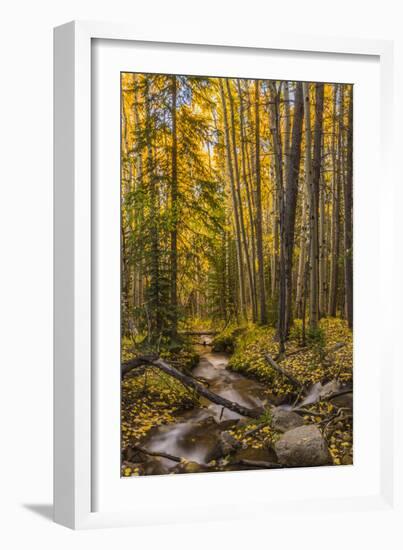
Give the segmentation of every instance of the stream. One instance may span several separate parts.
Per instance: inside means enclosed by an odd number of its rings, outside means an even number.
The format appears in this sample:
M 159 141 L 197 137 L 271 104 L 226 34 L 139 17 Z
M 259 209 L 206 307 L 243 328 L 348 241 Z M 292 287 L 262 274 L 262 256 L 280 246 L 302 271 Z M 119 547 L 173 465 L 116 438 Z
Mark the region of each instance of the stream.
M 201 397 L 200 406 L 184 413 L 177 418 L 177 422 L 156 427 L 151 430 L 142 442 L 142 446 L 149 451 L 168 454 L 183 458 L 202 467 L 215 458 L 218 440 L 221 432 L 229 429 L 240 421 L 246 421 L 240 415 L 219 405 L 213 403 Z M 195 348 L 199 355 L 199 362 L 191 374 L 206 383 L 211 391 L 221 396 L 250 408 L 261 407 L 266 404 L 264 386 L 257 381 L 251 380 L 240 374 L 232 372 L 227 369 L 229 357 L 226 353 L 213 352 L 210 345 L 211 339 L 207 336 L 202 336 Z M 148 461 L 150 466 L 148 470 L 150 474 L 181 472 L 179 464 L 169 459 L 149 456 Z

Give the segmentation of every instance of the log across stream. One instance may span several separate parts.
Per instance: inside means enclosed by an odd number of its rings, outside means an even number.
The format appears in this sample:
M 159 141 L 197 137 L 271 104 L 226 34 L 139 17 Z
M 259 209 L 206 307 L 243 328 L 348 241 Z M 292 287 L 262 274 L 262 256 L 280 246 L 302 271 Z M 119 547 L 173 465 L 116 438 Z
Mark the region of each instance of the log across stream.
M 163 456 L 154 456 L 158 454 L 180 457 L 203 466 L 213 459 L 220 433 L 244 417 L 234 411 L 201 397 L 199 406 L 178 416 L 175 423 L 154 427 L 141 442 L 141 447 L 154 454 L 147 456 L 147 462 L 156 467 L 150 469 L 156 473 L 168 473 L 177 468 L 177 462 Z M 200 356 L 199 362 L 191 374 L 198 379 L 204 379 L 207 383 L 210 391 L 230 401 L 251 409 L 262 409 L 266 403 L 264 386 L 259 382 L 227 369 L 229 358 L 227 354 L 212 351 L 209 343 L 211 339 L 206 335 L 201 335 L 200 340 L 204 345 L 196 344 L 196 349 Z

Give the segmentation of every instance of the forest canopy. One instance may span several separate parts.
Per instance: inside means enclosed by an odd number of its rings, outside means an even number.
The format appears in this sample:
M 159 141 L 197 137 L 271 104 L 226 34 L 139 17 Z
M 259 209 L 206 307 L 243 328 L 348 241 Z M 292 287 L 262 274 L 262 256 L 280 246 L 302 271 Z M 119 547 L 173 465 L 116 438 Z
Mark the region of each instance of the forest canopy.
M 150 343 L 172 338 L 196 321 L 205 325 L 249 322 L 276 327 L 281 347 L 285 346 L 294 318 L 302 319 L 308 330 L 314 331 L 320 318 L 331 315 L 346 318 L 351 329 L 353 322 L 352 295 L 352 137 L 353 85 L 148 74 L 121 73 L 121 303 L 123 335 L 146 335 Z

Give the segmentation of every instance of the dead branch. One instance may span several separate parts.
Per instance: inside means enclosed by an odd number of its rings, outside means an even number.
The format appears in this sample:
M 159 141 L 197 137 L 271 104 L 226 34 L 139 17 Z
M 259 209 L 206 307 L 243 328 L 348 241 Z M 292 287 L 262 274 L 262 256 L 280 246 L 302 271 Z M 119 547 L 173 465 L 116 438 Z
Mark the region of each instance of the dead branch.
M 142 365 L 148 365 L 156 367 L 167 374 L 177 379 L 186 387 L 190 387 L 199 395 L 210 401 L 222 406 L 233 411 L 242 416 L 253 418 L 259 418 L 264 412 L 263 408 L 251 409 L 243 406 L 237 403 L 230 401 L 223 397 L 212 392 L 195 379 L 181 372 L 160 358 L 154 355 L 148 355 L 135 358 L 123 364 L 121 368 L 122 377 L 126 376 L 130 371 Z
M 305 388 L 303 384 L 292 375 L 284 370 L 282 367 L 280 367 L 268 353 L 265 353 L 264 356 L 267 361 L 274 370 L 275 370 L 283 376 L 288 379 L 289 382 L 295 387 L 296 387 L 303 392 L 305 392 Z
M 138 451 L 147 455 L 157 457 L 165 458 L 178 463 L 182 462 L 184 459 L 180 457 L 163 452 L 158 452 L 150 451 L 144 448 L 137 445 L 130 445 L 130 448 L 136 451 Z
M 308 346 L 303 346 L 293 351 L 281 354 L 276 355 L 276 356 L 274 359 L 276 362 L 293 356 L 308 350 L 309 349 Z
M 353 392 L 352 388 L 347 388 L 342 390 L 341 390 L 330 395 L 321 399 L 321 401 L 326 401 L 331 400 L 336 397 L 351 393 Z
M 322 417 L 328 417 L 328 414 L 323 413 L 319 412 L 309 411 L 308 409 L 300 408 L 295 408 L 291 411 L 302 415 L 306 415 Z

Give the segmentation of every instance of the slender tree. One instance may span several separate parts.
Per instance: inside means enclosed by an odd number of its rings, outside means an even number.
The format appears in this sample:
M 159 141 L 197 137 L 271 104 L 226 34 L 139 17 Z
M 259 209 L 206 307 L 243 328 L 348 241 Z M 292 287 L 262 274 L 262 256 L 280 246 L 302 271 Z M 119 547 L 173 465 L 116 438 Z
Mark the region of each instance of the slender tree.
M 234 102 L 229 82 L 229 79 L 226 79 L 226 84 L 230 107 L 232 146 L 232 150 L 234 165 L 234 170 L 236 186 L 236 192 L 239 215 L 239 223 L 247 272 L 248 276 L 250 299 L 252 304 L 254 300 L 253 289 L 254 284 L 253 280 L 251 263 L 249 253 L 248 244 L 245 227 L 243 208 L 243 202 L 241 192 L 241 185 L 239 169 L 238 150 L 236 137 L 235 114 Z M 245 313 L 247 317 L 247 312 L 245 308 Z
M 303 110 L 303 98 L 302 83 L 296 83 L 294 114 L 291 145 L 290 152 L 290 163 L 287 181 L 286 194 L 285 198 L 286 204 L 285 229 L 285 245 L 286 263 L 285 276 L 287 292 L 286 293 L 286 311 L 285 334 L 288 335 L 292 316 L 292 274 L 295 232 L 295 224 L 296 210 L 301 153 Z
M 339 106 L 340 110 L 338 111 L 339 85 L 334 85 L 333 100 L 333 121 L 334 127 L 332 143 L 332 158 L 333 170 L 332 193 L 333 194 L 331 232 L 332 236 L 331 243 L 330 276 L 329 289 L 328 314 L 332 316 L 336 316 L 337 307 L 339 266 L 340 225 L 340 206 L 341 168 L 340 155 L 341 151 L 340 146 L 340 129 L 342 105 L 340 102 Z
M 239 285 L 239 291 L 240 309 L 241 317 L 245 317 L 245 291 L 242 255 L 242 239 L 241 234 L 239 213 L 233 162 L 231 152 L 231 147 L 227 109 L 225 94 L 222 79 L 219 80 L 220 90 L 222 104 L 223 114 L 224 128 L 226 149 L 227 165 L 229 180 L 230 184 L 236 234 L 237 263 L 238 267 Z
M 320 279 L 319 266 L 319 256 L 320 242 L 319 244 L 320 229 L 319 225 L 320 213 L 320 187 L 322 164 L 322 147 L 324 96 L 324 83 L 316 83 L 314 87 L 315 91 L 315 115 L 314 132 L 313 153 L 312 170 L 314 201 L 314 244 L 313 248 L 314 256 L 314 266 L 315 274 L 312 278 L 311 284 L 315 287 L 312 290 L 317 296 L 313 307 L 312 305 L 312 312 L 314 319 L 311 319 L 311 328 L 315 326 L 319 319 L 320 315 L 320 302 L 319 283 Z
M 345 259 L 344 263 L 345 273 L 346 315 L 349 327 L 353 328 L 353 231 L 352 220 L 353 198 L 353 88 L 350 84 L 348 96 L 347 138 L 347 150 L 346 155 L 347 157 L 346 176 L 344 180 L 344 249 Z
M 256 206 L 256 241 L 257 251 L 258 273 L 258 288 L 259 310 L 259 321 L 262 325 L 267 324 L 267 315 L 265 291 L 264 263 L 263 252 L 262 212 L 261 185 L 260 143 L 260 82 L 257 78 L 255 81 L 255 164 L 256 186 L 255 198 Z
M 178 148 L 177 137 L 177 81 L 176 76 L 172 76 L 171 89 L 171 109 L 172 131 L 172 156 L 171 161 L 172 165 L 171 192 L 171 208 L 172 212 L 171 229 L 171 297 L 172 318 L 171 331 L 173 336 L 176 337 L 177 331 L 178 312 L 177 295 L 178 256 L 177 244 L 178 228 L 178 197 L 177 152 Z
M 247 152 L 245 125 L 244 103 L 240 80 L 237 78 L 237 85 L 239 105 L 240 135 L 241 145 L 242 175 L 247 202 L 247 208 L 249 223 L 250 236 L 249 240 L 250 244 L 250 260 L 251 280 L 252 318 L 253 322 L 256 322 L 258 318 L 257 305 L 256 280 L 256 255 L 255 232 L 254 216 L 252 202 L 252 194 L 250 189 L 249 180 L 247 173 Z

